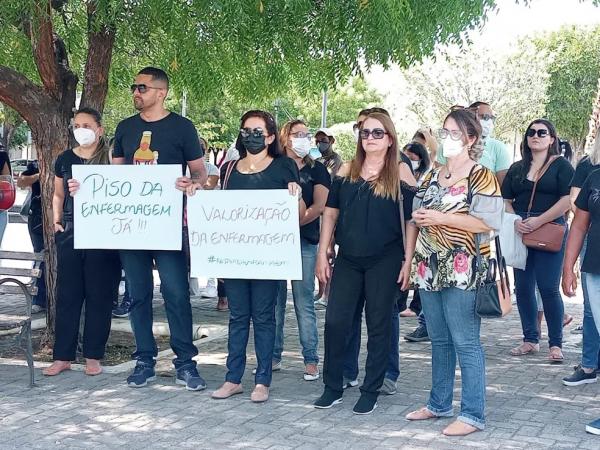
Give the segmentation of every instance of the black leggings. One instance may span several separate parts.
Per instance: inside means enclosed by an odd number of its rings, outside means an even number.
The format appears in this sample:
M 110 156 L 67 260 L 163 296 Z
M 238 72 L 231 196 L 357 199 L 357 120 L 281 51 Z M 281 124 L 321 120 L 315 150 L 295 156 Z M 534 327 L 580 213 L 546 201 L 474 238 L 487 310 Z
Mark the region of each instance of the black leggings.
M 103 359 L 105 352 L 105 348 L 110 332 L 112 303 L 118 295 L 118 287 L 121 276 L 121 266 L 118 252 L 113 250 L 86 250 L 74 249 L 73 230 L 71 225 L 65 231 L 56 234 L 57 258 L 58 265 L 55 338 L 53 356 L 54 360 L 69 361 L 75 360 L 78 339 L 81 310 L 85 300 L 85 320 L 83 336 L 83 357 L 93 359 Z

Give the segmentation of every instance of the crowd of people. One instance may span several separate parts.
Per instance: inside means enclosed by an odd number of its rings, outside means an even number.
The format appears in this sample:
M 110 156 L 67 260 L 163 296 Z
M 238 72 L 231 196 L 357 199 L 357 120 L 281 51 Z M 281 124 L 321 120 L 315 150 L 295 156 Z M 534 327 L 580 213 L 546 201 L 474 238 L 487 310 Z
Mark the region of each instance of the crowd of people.
M 351 161 L 343 162 L 334 149 L 335 137 L 329 129 L 319 129 L 313 137 L 303 120 L 291 120 L 279 128 L 270 112 L 250 110 L 241 117 L 238 139 L 218 168 L 205 162 L 206 141 L 201 142 L 191 121 L 164 108 L 170 82 L 164 71 L 150 66 L 139 71 L 130 89 L 138 113 L 118 124 L 112 145 L 105 138 L 100 113 L 86 107 L 74 115 L 73 134 L 78 145 L 64 151 L 54 162 L 55 182 L 52 206 L 58 265 L 54 363 L 43 371 L 50 377 L 69 369 L 76 355 L 81 309 L 84 303 L 83 351 L 86 375 L 99 375 L 110 329 L 111 309 L 120 307 L 131 321 L 136 347 L 136 366 L 127 379 L 129 387 L 142 387 L 154 380 L 157 348 L 152 331 L 153 266 L 158 269 L 170 333 L 170 344 L 175 354 L 176 383 L 193 392 L 207 388 L 194 359 L 198 351 L 193 343 L 188 251 L 122 250 L 80 250 L 73 245 L 73 199 L 80 185 L 72 176 L 73 164 L 179 164 L 183 175 L 175 181 L 177 188 L 192 196 L 199 189 L 247 190 L 286 189 L 298 202 L 301 248 L 302 278 L 291 283 L 306 382 L 321 378 L 316 308 L 326 308 L 322 376 L 325 388 L 313 407 L 326 410 L 342 402 L 344 390 L 358 385 L 362 317 L 364 312 L 368 340 L 365 372 L 354 414 L 373 413 L 380 394 L 394 395 L 399 372 L 399 317 L 418 316 L 419 327 L 404 337 L 409 341 L 432 340 L 432 386 L 424 405 L 405 416 L 410 421 L 453 416 L 453 390 L 457 358 L 462 374 L 461 406 L 457 419 L 442 431 L 446 435 L 463 436 L 485 428 L 486 381 L 484 352 L 480 339 L 481 317 L 477 314 L 475 298 L 494 253 L 492 237 L 500 231 L 504 212 L 519 215 L 513 226 L 518 240 L 551 223 L 561 232 L 558 251 L 529 247 L 524 268 L 514 268 L 515 294 L 523 332 L 523 342 L 509 352 L 513 357 L 526 357 L 540 351 L 542 313 L 548 327 L 548 361 L 562 363 L 564 312 L 560 283 L 566 296 L 574 296 L 577 283 L 575 264 L 580 256 L 584 299 L 582 363 L 562 383 L 572 386 L 596 381 L 600 349 L 600 141 L 573 170 L 570 151 L 547 119 L 534 119 L 524 131 L 520 160 L 513 164 L 505 146 L 493 137 L 495 116 L 491 105 L 481 101 L 466 107 L 454 105 L 436 133 L 429 126 L 418 130 L 409 143 L 400 143 L 393 122 L 385 108 L 371 108 L 360 111 L 355 124 L 356 152 Z M 274 372 L 282 368 L 287 287 L 286 280 L 227 279 L 211 281 L 205 291 L 219 297 L 217 309 L 230 312 L 225 382 L 211 396 L 222 400 L 243 392 L 242 382 L 251 322 L 257 363 L 251 401 L 267 402 Z M 39 171 L 33 164 L 19 178 L 19 186 L 32 188 L 28 227 L 35 251 L 43 249 Z M 123 268 L 127 301 L 115 306 Z M 600 434 L 599 419 L 586 427 L 588 431 Z M 44 309 L 43 287 L 34 303 Z M 0 173 L 10 171 L 10 163 L 1 161 Z M 570 231 L 567 224 L 570 212 L 574 213 Z M 315 298 L 315 275 L 319 283 Z

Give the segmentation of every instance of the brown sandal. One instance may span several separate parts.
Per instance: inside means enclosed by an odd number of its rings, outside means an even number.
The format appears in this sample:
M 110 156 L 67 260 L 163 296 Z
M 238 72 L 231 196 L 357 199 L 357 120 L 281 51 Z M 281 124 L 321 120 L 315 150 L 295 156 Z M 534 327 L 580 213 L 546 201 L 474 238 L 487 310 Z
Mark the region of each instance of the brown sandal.
M 539 344 L 535 344 L 530 342 L 524 342 L 516 347 L 510 350 L 510 356 L 523 356 L 525 355 L 539 352 Z
M 55 360 L 49 367 L 45 368 L 42 372 L 44 376 L 55 376 L 63 372 L 71 369 L 71 362 L 65 361 Z
M 556 346 L 550 347 L 548 357 L 551 362 L 556 363 L 561 363 L 564 361 L 564 357 L 561 348 Z

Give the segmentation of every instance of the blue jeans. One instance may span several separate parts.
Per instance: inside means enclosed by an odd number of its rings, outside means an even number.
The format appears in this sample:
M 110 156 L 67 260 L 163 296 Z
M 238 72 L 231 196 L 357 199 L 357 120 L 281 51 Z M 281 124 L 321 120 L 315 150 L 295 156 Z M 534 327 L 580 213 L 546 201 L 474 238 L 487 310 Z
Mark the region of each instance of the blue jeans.
M 583 328 L 582 356 L 581 363 L 582 367 L 589 369 L 598 369 L 600 346 L 600 336 L 595 325 L 594 318 L 590 306 L 590 299 L 586 281 L 588 273 L 581 272 L 581 281 L 583 293 L 584 305 Z M 583 261 L 587 247 L 587 238 L 583 244 L 580 254 L 580 261 Z
M 1 247 L 3 235 L 8 224 L 8 212 L 6 211 L 0 211 L 0 247 Z
M 303 279 L 291 281 L 294 305 L 298 326 L 299 337 L 302 348 L 304 364 L 318 364 L 319 360 L 318 353 L 318 333 L 316 317 L 314 306 L 314 280 L 317 246 L 302 239 L 301 244 L 302 266 Z M 284 342 L 284 328 L 287 294 L 287 281 L 280 281 L 276 310 L 276 329 L 275 344 L 273 354 L 273 361 L 281 362 Z
M 192 365 L 195 367 L 196 363 L 192 358 L 199 353 L 193 342 L 192 317 L 189 290 L 187 265 L 185 255 L 182 251 L 121 250 L 121 262 L 126 273 L 131 301 L 129 316 L 136 343 L 136 350 L 132 356 L 139 361 L 152 365 L 157 354 L 157 347 L 152 330 L 153 318 L 152 300 L 154 287 L 152 269 L 155 261 L 160 276 L 161 282 L 160 290 L 164 299 L 166 313 L 170 331 L 170 345 L 176 355 L 173 361 L 176 369 Z
M 460 413 L 458 419 L 479 429 L 483 429 L 485 425 L 485 357 L 480 341 L 480 318 L 475 311 L 475 291 L 455 288 L 446 288 L 439 291 L 430 291 L 420 290 L 422 306 L 427 319 L 427 330 L 432 343 L 432 387 L 427 405 L 427 409 L 437 416 L 451 416 L 453 412 L 452 404 L 457 355 L 461 370 L 462 384 Z
M 275 308 L 280 281 L 272 280 L 257 280 L 225 279 L 225 286 L 230 310 L 227 367 L 226 381 L 237 384 L 241 383 L 246 363 L 246 350 L 249 338 L 250 320 L 252 320 L 257 366 L 255 378 L 255 383 L 270 386 L 272 377 L 272 365 L 275 336 Z
M 593 295 L 590 299 L 590 307 L 593 317 L 597 331 L 600 335 L 600 297 L 597 295 Z M 588 292 L 592 292 L 596 294 L 600 292 L 600 274 L 593 273 L 587 273 L 585 280 Z
M 538 309 L 536 298 L 536 284 L 541 296 L 545 317 L 548 328 L 549 346 L 562 347 L 562 340 L 564 305 L 559 289 L 562 270 L 564 253 L 567 233 L 563 240 L 563 245 L 560 251 L 555 253 L 528 248 L 528 253 L 525 270 L 514 269 L 514 275 L 518 310 L 520 315 L 523 332 L 523 341 L 537 344 L 539 340 L 539 333 L 537 321 Z

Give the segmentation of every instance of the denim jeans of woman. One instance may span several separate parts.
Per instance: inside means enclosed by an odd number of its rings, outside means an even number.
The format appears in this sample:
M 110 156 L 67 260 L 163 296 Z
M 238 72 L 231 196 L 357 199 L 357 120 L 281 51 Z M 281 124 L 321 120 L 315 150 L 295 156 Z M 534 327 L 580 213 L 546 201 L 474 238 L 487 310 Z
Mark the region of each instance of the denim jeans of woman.
M 314 306 L 314 277 L 316 260 L 317 246 L 302 239 L 301 244 L 302 265 L 303 279 L 291 281 L 294 305 L 298 326 L 299 337 L 302 348 L 304 364 L 318 364 L 319 360 L 318 353 L 318 333 L 316 317 Z M 279 288 L 276 310 L 276 333 L 273 360 L 277 362 L 281 361 L 284 341 L 284 328 L 287 297 L 287 281 L 281 281 Z
M 588 273 L 581 272 L 581 283 L 583 292 L 584 308 L 583 324 L 582 345 L 582 353 L 581 364 L 583 368 L 592 369 L 596 370 L 599 366 L 600 336 L 596 327 L 590 304 L 590 297 L 586 282 Z M 580 261 L 583 261 L 587 246 L 587 240 L 586 238 L 580 253 Z
M 600 335 L 600 296 L 596 295 L 592 295 L 590 298 L 590 307 L 597 331 Z M 600 274 L 594 273 L 587 273 L 585 279 L 586 286 L 589 293 L 600 293 Z
M 567 233 L 566 232 L 560 252 L 549 252 L 528 248 L 526 270 L 514 269 L 515 286 L 517 301 L 523 332 L 523 341 L 535 344 L 539 343 L 539 333 L 537 320 L 538 310 L 535 291 L 537 285 L 542 299 L 545 318 L 548 328 L 549 346 L 562 347 L 562 340 L 564 305 L 559 289 L 562 270 L 564 253 Z
M 432 387 L 426 408 L 438 417 L 453 416 L 452 400 L 457 356 L 460 367 L 462 383 L 460 412 L 458 419 L 479 429 L 483 429 L 485 425 L 485 358 L 480 339 L 480 326 L 481 320 L 475 311 L 475 291 L 455 288 L 446 288 L 439 291 L 430 291 L 420 290 L 421 301 L 424 313 L 427 318 L 427 329 L 432 345 Z

